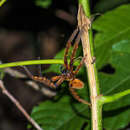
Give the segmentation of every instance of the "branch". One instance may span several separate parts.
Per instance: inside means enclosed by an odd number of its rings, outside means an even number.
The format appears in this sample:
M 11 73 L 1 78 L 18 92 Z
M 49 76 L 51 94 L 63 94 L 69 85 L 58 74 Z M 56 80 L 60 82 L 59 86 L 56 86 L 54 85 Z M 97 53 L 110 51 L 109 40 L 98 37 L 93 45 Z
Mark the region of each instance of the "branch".
M 89 16 L 86 17 L 82 7 L 81 5 L 79 5 L 78 16 L 78 25 L 81 31 L 82 28 L 83 30 L 83 32 L 81 36 L 82 43 L 84 56 L 87 55 L 86 62 L 85 60 L 85 65 L 87 69 L 88 78 L 89 84 L 90 94 L 91 102 L 92 108 L 91 106 L 92 116 L 92 129 L 94 130 L 98 130 L 102 129 L 101 122 L 101 108 L 103 107 L 99 107 L 97 98 L 100 93 L 99 88 L 99 84 L 97 74 L 96 65 L 97 64 L 93 63 L 94 58 L 93 39 L 91 27 L 91 20 L 87 17 L 90 17 L 90 12 L 88 12 L 87 11 L 89 11 L 89 5 L 88 1 L 90 0 L 86 0 L 87 3 L 86 5 L 87 5 L 85 9 L 87 8 L 87 10 L 85 11 Z M 85 0 L 81 0 L 81 2 L 82 5 L 84 4 L 83 1 L 85 1 Z
M 64 64 L 64 61 L 59 59 L 50 59 L 46 60 L 35 60 L 25 61 L 15 62 L 3 64 L 0 64 L 0 68 L 14 67 L 18 66 L 29 65 L 43 64 Z
M 41 128 L 40 127 L 29 115 L 21 105 L 8 91 L 9 90 L 5 90 L 7 89 L 5 88 L 3 83 L 1 79 L 0 82 L 0 87 L 4 95 L 5 94 L 16 106 L 23 114 L 32 125 L 38 130 L 44 130 Z
M 89 0 L 79 0 L 79 2 L 82 6 L 86 16 L 89 18 L 91 17 L 90 8 Z
M 64 63 L 63 59 L 49 59 L 45 60 L 37 60 L 23 61 L 9 63 L 1 64 L 1 60 L 0 63 L 0 68 L 4 68 L 13 67 L 20 66 L 31 65 L 44 64 L 64 64 Z M 79 61 L 77 61 L 73 64 L 77 66 L 78 64 L 79 66 Z M 68 61 L 69 63 L 69 60 Z
M 39 84 L 32 80 L 29 80 L 24 82 L 35 90 L 38 91 L 39 91 L 44 95 L 51 97 L 56 95 L 56 92 L 54 92 L 44 87 L 40 87 Z M 6 68 L 5 67 L 4 72 L 7 73 L 13 77 L 18 78 L 26 78 L 28 77 L 24 74 L 16 70 L 10 68 Z
M 110 103 L 120 99 L 121 98 L 129 94 L 130 94 L 130 89 L 129 89 L 127 90 L 126 90 L 122 92 L 117 93 L 110 96 L 100 96 L 99 101 L 102 105 L 106 103 Z

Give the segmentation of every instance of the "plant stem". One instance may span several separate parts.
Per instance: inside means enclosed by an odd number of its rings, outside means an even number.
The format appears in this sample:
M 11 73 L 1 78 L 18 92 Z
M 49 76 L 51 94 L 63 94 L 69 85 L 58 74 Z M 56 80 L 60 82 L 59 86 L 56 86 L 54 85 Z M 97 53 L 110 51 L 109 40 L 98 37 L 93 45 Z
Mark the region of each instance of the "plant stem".
M 31 65 L 44 64 L 64 64 L 64 61 L 61 59 L 48 59 L 46 60 L 36 60 L 24 61 L 14 62 L 10 63 L 0 64 L 0 68 L 4 68 L 13 67 L 20 66 Z M 73 64 L 77 66 L 78 64 L 79 66 L 79 61 L 77 61 Z
M 79 3 L 81 3 L 84 10 L 86 16 L 89 18 L 91 17 L 90 8 L 89 0 L 79 0 Z
M 101 125 L 102 119 L 101 113 L 102 109 L 102 105 L 100 105 L 98 95 L 100 95 L 99 85 L 97 73 L 96 66 L 95 62 L 93 65 L 92 61 L 93 62 L 94 55 L 93 42 L 92 29 L 90 28 L 91 26 L 91 22 L 89 18 L 90 17 L 90 7 L 88 6 L 89 4 L 89 0 L 85 0 L 81 0 L 81 5 L 79 5 L 78 18 L 78 25 L 80 29 L 84 29 L 84 30 L 81 37 L 83 48 L 84 55 L 88 55 L 87 56 L 85 63 L 87 70 L 88 78 L 89 82 L 90 94 L 91 103 L 92 107 L 91 106 L 92 122 L 92 129 L 95 130 L 101 130 L 102 128 L 102 123 Z M 83 11 L 82 4 L 84 7 L 84 8 L 86 11 Z M 85 8 L 84 2 L 85 1 L 86 1 L 86 6 Z M 87 18 L 84 13 L 85 12 L 86 12 L 87 16 Z M 89 12 L 87 12 L 88 10 Z
M 106 103 L 110 103 L 120 99 L 121 98 L 129 94 L 130 94 L 130 89 L 129 89 L 127 90 L 126 90 L 122 92 L 117 93 L 110 96 L 101 96 L 99 101 L 102 105 Z
M 14 67 L 18 66 L 29 65 L 43 64 L 63 64 L 64 63 L 63 60 L 57 59 L 49 59 L 47 60 L 38 60 L 24 61 L 17 62 L 2 64 L 0 64 L 0 68 Z
M 0 3 L 0 7 L 7 1 L 5 0 L 1 0 Z

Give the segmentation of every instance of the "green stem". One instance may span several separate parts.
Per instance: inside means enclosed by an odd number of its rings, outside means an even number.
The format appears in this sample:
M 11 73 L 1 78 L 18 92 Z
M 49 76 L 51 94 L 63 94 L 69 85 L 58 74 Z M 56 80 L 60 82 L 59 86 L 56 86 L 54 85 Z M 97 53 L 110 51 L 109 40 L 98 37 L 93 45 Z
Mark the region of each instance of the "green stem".
M 87 18 L 91 18 L 90 6 L 89 1 L 90 0 L 79 0 L 79 2 L 83 7 L 85 14 L 87 17 Z M 94 57 L 94 48 L 93 44 L 94 46 L 93 33 L 92 28 L 90 28 L 89 31 L 89 41 L 90 45 L 89 43 L 91 51 L 90 52 L 92 57 Z M 96 64 L 94 64 L 94 70 L 95 72 L 96 84 L 98 96 L 100 94 L 99 85 L 98 74 L 97 73 Z
M 81 28 L 85 26 L 86 27 L 84 32 L 81 37 L 83 46 L 84 55 L 88 54 L 87 55 L 87 60 L 86 64 L 88 75 L 89 85 L 90 91 L 90 95 L 92 107 L 91 106 L 92 120 L 92 130 L 102 130 L 102 105 L 100 105 L 100 103 L 97 97 L 100 95 L 99 83 L 98 78 L 96 66 L 96 63 L 92 64 L 92 59 L 94 58 L 94 54 L 93 39 L 93 35 L 92 28 L 88 29 L 86 29 L 90 27 L 89 23 L 91 16 L 90 9 L 89 0 L 80 0 L 80 4 L 81 4 L 84 10 L 86 17 L 87 15 L 86 19 L 84 15 L 81 10 L 79 14 L 80 16 L 78 17 L 79 23 L 79 25 Z
M 106 103 L 110 103 L 120 99 L 121 98 L 129 94 L 130 94 L 130 89 L 126 90 L 122 92 L 117 93 L 110 96 L 101 96 L 99 99 L 99 101 L 102 105 Z
M 43 64 L 62 64 L 65 62 L 63 60 L 57 59 L 49 59 L 47 60 L 38 60 L 24 61 L 17 62 L 2 64 L 0 64 L 0 68 L 14 67 L 18 66 L 29 65 Z
M 44 64 L 64 64 L 64 61 L 61 59 L 49 59 L 45 60 L 36 60 L 24 61 L 14 62 L 10 63 L 0 64 L 0 68 L 16 67 L 17 66 L 31 65 Z M 74 64 L 75 66 L 79 65 L 79 61 L 75 61 Z M 69 63 L 69 60 L 68 61 Z
M 89 39 L 90 43 L 91 55 L 92 57 L 96 57 L 94 55 L 94 45 L 93 47 L 94 43 L 93 40 L 94 42 L 93 37 L 93 35 L 92 28 L 90 28 L 89 33 Z M 99 84 L 98 75 L 97 71 L 96 64 L 94 64 L 94 71 L 95 75 L 96 83 L 97 94 L 100 95 L 100 89 Z
M 86 16 L 89 18 L 91 17 L 90 8 L 89 0 L 79 0 L 79 3 L 82 5 Z
M 0 3 L 0 7 L 7 1 L 5 0 L 1 0 Z

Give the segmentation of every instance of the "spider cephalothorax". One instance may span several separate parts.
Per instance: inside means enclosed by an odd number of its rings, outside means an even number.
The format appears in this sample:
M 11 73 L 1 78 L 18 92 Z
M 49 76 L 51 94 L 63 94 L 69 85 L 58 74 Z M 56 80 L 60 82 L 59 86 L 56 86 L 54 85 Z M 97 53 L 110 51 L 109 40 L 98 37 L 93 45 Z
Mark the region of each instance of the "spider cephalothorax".
M 40 77 L 31 75 L 31 73 L 26 69 L 28 68 L 24 67 L 27 72 L 28 76 L 34 80 L 38 81 L 45 84 L 46 85 L 53 88 L 57 88 L 62 82 L 66 80 L 67 81 L 69 82 L 69 89 L 72 94 L 76 100 L 77 99 L 80 103 L 81 102 L 85 104 L 91 105 L 91 104 L 84 100 L 79 97 L 75 91 L 75 89 L 80 89 L 84 87 L 84 83 L 80 80 L 76 78 L 76 74 L 80 71 L 79 70 L 83 64 L 87 56 L 84 56 L 81 61 L 80 63 L 74 71 L 74 69 L 73 65 L 75 58 L 76 52 L 78 48 L 78 44 L 79 44 L 82 31 L 82 29 L 79 33 L 78 28 L 72 33 L 72 34 L 68 41 L 66 45 L 64 57 L 64 64 L 61 68 L 60 71 L 61 69 L 61 75 L 52 77 L 51 80 L 50 80 L 45 77 Z M 69 48 L 71 47 L 71 43 L 74 39 L 77 34 L 76 40 L 75 38 L 75 42 L 70 58 L 70 62 L 68 62 L 68 56 Z
M 71 71 L 67 69 L 62 66 L 61 67 L 60 69 L 61 73 L 62 73 L 60 79 L 62 77 L 65 79 L 63 80 L 69 81 L 69 87 L 75 88 L 76 89 L 80 89 L 84 87 L 84 84 L 81 80 L 77 79 L 75 74 L 74 71 Z M 54 76 L 53 78 L 52 76 L 52 81 L 56 81 L 57 79 L 58 78 Z M 56 78 L 56 79 L 55 80 L 55 78 Z

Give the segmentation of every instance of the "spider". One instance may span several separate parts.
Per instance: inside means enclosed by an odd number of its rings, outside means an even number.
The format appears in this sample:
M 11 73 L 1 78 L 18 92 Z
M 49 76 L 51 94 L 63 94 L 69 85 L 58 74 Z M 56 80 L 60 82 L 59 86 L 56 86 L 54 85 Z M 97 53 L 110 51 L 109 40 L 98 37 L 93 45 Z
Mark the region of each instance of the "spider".
M 79 44 L 82 31 L 83 30 L 79 31 L 78 29 L 78 28 L 74 30 L 74 31 L 70 37 L 66 45 L 64 57 L 64 65 L 61 67 L 60 72 L 61 70 L 61 75 L 52 77 L 51 80 L 47 79 L 46 77 L 38 76 L 33 76 L 25 66 L 23 66 L 29 77 L 34 80 L 42 83 L 52 88 L 56 88 L 60 85 L 61 85 L 64 80 L 65 82 L 65 80 L 69 82 L 69 89 L 74 98 L 80 102 L 88 105 L 91 106 L 91 104 L 84 100 L 80 98 L 76 92 L 75 93 L 75 89 L 80 89 L 84 87 L 84 83 L 80 80 L 76 78 L 76 74 L 78 73 L 86 58 L 86 56 L 85 56 L 81 59 L 80 63 L 74 71 L 73 68 L 73 64 L 75 59 L 75 55 L 78 48 L 78 44 Z M 69 49 L 71 47 L 71 43 L 75 38 L 75 41 L 71 56 L 70 57 L 70 61 L 69 63 L 67 59 L 68 55 Z

